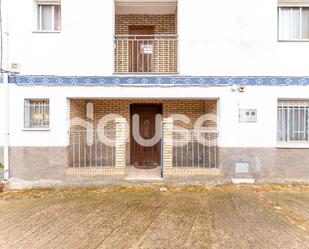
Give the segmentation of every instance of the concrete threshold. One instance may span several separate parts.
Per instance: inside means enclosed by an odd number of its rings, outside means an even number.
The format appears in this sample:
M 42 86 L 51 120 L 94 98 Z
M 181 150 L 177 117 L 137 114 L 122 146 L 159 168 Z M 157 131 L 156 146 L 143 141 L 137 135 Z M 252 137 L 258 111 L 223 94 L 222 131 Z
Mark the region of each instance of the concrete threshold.
M 255 180 L 251 178 L 233 178 L 232 181 L 233 184 L 254 184 L 255 182 Z
M 133 166 L 128 166 L 127 168 L 126 166 L 126 171 L 125 180 L 128 181 L 163 181 L 163 180 L 160 175 L 160 167 L 157 167 L 153 169 L 138 169 Z
M 126 177 L 125 180 L 128 181 L 163 181 L 163 178 L 159 177 L 152 177 L 154 178 L 150 177 Z

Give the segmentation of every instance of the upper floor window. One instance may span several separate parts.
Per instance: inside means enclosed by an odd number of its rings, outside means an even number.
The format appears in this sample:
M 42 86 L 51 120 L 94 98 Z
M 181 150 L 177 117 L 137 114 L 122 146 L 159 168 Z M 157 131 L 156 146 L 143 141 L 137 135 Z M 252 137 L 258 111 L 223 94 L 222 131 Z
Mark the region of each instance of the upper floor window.
M 309 142 L 309 101 L 278 101 L 278 116 L 277 120 L 278 124 L 278 142 Z
M 37 30 L 40 31 L 60 31 L 61 29 L 61 1 L 59 0 L 38 0 L 37 3 Z
M 309 7 L 289 7 L 283 6 L 285 7 L 279 7 L 279 40 L 309 40 Z
M 26 99 L 24 105 L 24 127 L 27 128 L 49 128 L 49 100 L 47 99 Z

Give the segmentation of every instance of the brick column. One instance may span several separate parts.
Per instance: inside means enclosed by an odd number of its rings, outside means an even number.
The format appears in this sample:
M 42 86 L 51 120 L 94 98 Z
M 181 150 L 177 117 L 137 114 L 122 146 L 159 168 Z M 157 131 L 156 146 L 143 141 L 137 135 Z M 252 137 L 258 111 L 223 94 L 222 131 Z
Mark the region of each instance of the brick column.
M 172 174 L 173 160 L 173 141 L 172 143 L 173 135 L 173 119 L 169 118 L 164 118 L 163 121 L 163 168 L 163 177 L 167 176 Z
M 126 160 L 126 120 L 123 118 L 117 118 L 115 122 L 116 124 L 116 139 L 115 158 L 115 167 L 118 175 L 119 174 L 125 174 Z

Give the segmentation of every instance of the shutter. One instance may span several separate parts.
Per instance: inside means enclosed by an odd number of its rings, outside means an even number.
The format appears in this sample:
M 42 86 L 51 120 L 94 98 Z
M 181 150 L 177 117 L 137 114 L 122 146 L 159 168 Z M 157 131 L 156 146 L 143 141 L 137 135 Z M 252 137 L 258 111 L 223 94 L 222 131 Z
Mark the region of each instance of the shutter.
M 37 0 L 37 4 L 40 5 L 59 5 L 61 4 L 61 0 Z
M 278 0 L 278 5 L 281 6 L 309 6 L 309 0 Z

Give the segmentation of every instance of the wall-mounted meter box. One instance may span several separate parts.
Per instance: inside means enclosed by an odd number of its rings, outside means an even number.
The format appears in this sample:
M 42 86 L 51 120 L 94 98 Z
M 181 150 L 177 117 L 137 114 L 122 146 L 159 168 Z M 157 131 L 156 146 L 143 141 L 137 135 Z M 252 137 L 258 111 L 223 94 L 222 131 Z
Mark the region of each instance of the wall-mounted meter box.
M 21 67 L 19 63 L 12 63 L 11 66 L 11 71 L 16 74 L 19 74 L 21 69 Z
M 255 109 L 240 109 L 239 112 L 239 122 L 257 122 L 257 110 Z

